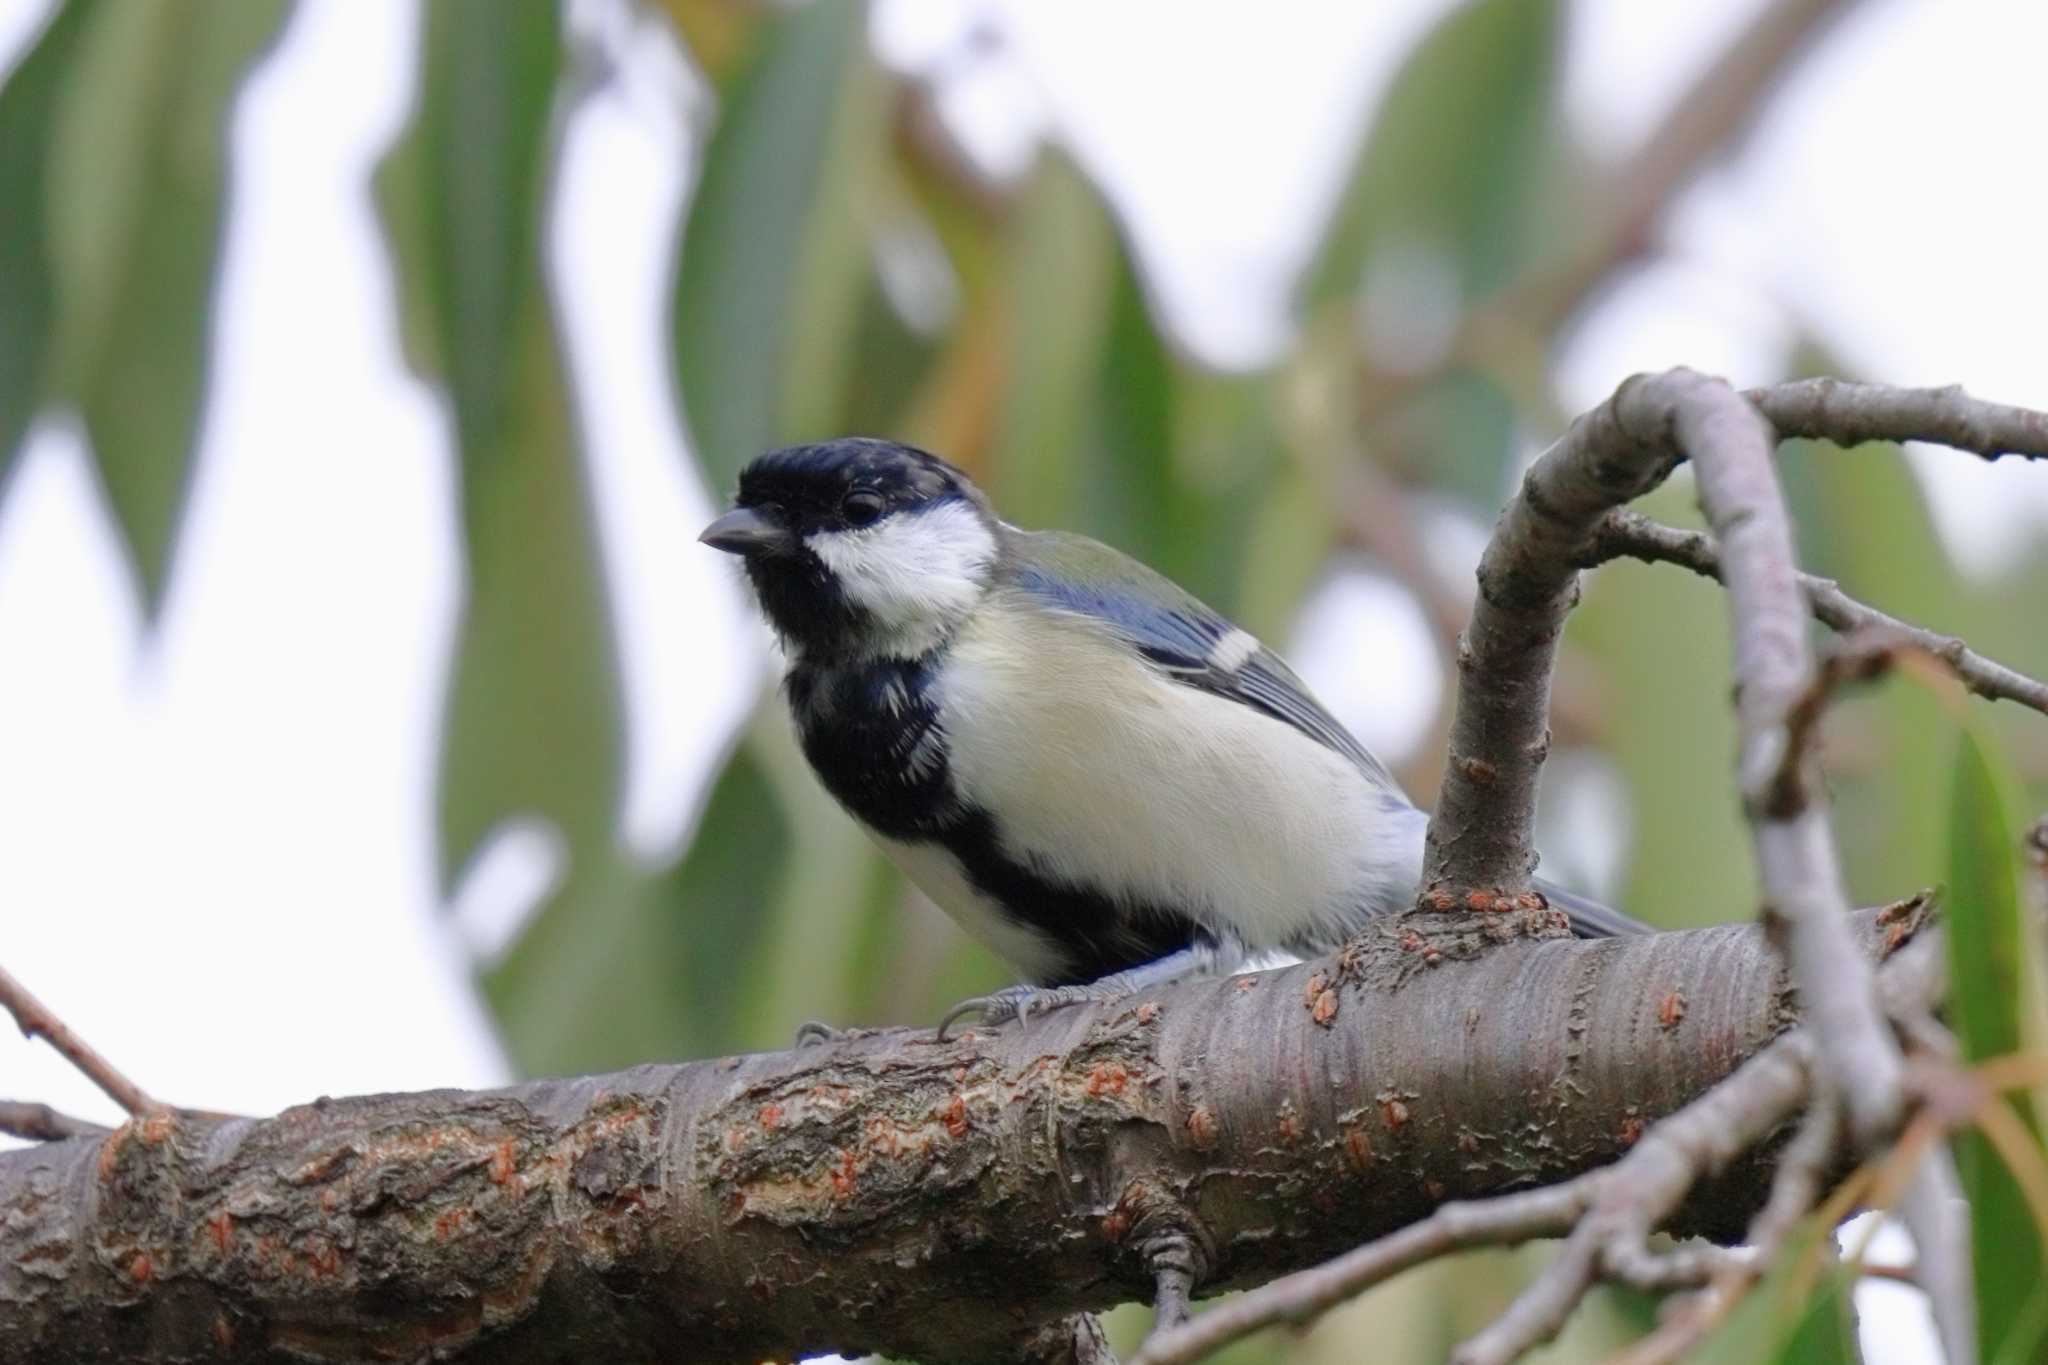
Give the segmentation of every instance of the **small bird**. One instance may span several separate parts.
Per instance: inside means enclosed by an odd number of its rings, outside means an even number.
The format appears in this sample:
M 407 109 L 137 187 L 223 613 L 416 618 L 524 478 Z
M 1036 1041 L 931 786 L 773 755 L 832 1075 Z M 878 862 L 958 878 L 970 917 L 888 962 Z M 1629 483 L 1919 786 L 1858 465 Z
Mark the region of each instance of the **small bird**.
M 1410 906 L 1418 892 L 1427 822 L 1387 769 L 1335 720 L 1277 655 L 1163 576 L 1107 546 L 1079 535 L 1009 526 L 964 472 L 930 453 L 881 439 L 846 438 L 766 452 L 741 471 L 736 507 L 702 531 L 702 542 L 736 555 L 788 657 L 785 691 L 804 754 L 826 788 L 909 878 L 959 924 L 1019 972 L 1023 984 L 958 1005 L 941 1027 L 968 1011 L 993 1024 L 1070 1003 L 1114 997 L 1196 973 L 1227 973 L 1271 949 L 1306 957 L 1333 949 L 1373 918 Z M 1644 932 L 1646 927 L 1601 905 L 1538 882 L 1582 938 Z

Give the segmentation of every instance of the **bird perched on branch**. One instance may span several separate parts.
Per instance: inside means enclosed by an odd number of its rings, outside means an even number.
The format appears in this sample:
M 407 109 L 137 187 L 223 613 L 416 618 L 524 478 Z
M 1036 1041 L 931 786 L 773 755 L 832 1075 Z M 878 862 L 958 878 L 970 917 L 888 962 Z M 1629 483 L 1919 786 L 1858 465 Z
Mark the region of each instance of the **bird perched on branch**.
M 767 452 L 742 470 L 736 507 L 704 530 L 701 541 L 737 556 L 789 659 L 785 690 L 804 753 L 826 788 L 912 880 L 963 927 L 1020 972 L 1024 984 L 957 1006 L 995 1023 L 1053 1006 L 1126 994 L 1193 973 L 1230 971 L 1266 949 L 1308 956 L 1333 949 L 1374 917 L 1408 907 L 1418 893 L 1427 816 L 1406 799 L 1391 773 L 1330 715 L 1277 655 L 1160 574 L 1085 536 L 1010 527 L 963 472 L 929 453 L 884 440 L 849 438 Z M 1583 938 L 1638 932 L 1642 926 L 1615 911 L 1538 882 Z

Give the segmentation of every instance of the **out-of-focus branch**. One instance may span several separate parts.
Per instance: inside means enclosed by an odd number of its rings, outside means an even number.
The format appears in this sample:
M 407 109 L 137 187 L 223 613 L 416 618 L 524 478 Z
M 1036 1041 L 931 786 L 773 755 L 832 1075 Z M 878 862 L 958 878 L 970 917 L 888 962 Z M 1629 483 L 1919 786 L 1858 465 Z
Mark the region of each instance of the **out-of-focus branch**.
M 1778 0 L 1767 6 L 1678 99 L 1669 114 L 1633 154 L 1611 169 L 1588 195 L 1602 208 L 1580 238 L 1582 245 L 1567 258 L 1535 267 L 1526 277 L 1467 311 L 1439 364 L 1401 371 L 1365 370 L 1359 378 L 1360 417 L 1368 423 L 1453 370 L 1464 368 L 1490 369 L 1494 357 L 1517 354 L 1545 341 L 1623 269 L 1650 251 L 1657 221 L 1691 181 L 1757 120 L 1775 87 L 1832 22 L 1852 7 L 1853 0 Z
M 1952 1154 L 1944 1143 L 1930 1143 L 1900 1204 L 1899 1215 L 1916 1248 L 1920 1286 L 1926 1294 L 1948 1365 L 1966 1365 L 1975 1357 L 1977 1346 L 1976 1306 L 1968 1208 Z
M 2010 700 L 2048 715 L 2048 684 L 1983 656 L 1958 637 L 1912 625 L 1853 598 L 1831 580 L 1802 572 L 1798 580 L 1815 618 L 1843 634 L 1876 633 L 1895 638 L 1940 659 L 1970 691 L 1989 700 Z M 1610 513 L 1599 526 L 1585 568 L 1622 557 L 1680 566 L 1717 581 L 1721 578 L 1720 553 L 1711 536 L 1703 532 L 1674 528 L 1625 509 Z
M 31 1141 L 49 1141 L 77 1137 L 105 1136 L 110 1130 L 103 1126 L 62 1113 L 45 1104 L 0 1100 L 0 1133 Z
M 1852 7 L 1851 0 L 1780 0 L 1766 6 L 1675 102 L 1670 112 L 1638 149 L 1608 175 L 1607 211 L 1587 238 L 1587 250 L 1550 276 L 1530 282 L 1521 298 L 1507 301 L 1522 324 L 1546 334 L 1573 313 L 1621 267 L 1641 257 L 1650 247 L 1656 223 L 1680 192 L 1718 156 L 1745 136 L 1786 74 L 1833 22 Z
M 25 1037 L 45 1040 L 132 1117 L 168 1112 L 58 1018 L 22 984 L 4 969 L 0 969 L 0 1007 L 4 1007 L 13 1017 Z

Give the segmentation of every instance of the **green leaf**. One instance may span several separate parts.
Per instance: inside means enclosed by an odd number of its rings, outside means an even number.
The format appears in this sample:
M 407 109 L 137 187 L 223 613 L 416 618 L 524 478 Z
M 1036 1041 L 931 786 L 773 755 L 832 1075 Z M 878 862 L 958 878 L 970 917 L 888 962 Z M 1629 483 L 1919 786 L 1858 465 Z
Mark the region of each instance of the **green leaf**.
M 183 5 L 94 5 L 57 104 L 48 164 L 48 254 L 55 282 L 55 391 L 82 413 L 106 493 L 129 548 L 150 610 L 161 604 L 207 388 L 212 310 L 228 163 L 227 122 L 243 77 L 276 36 L 289 6 L 282 0 L 191 0 Z
M 1092 511 L 1084 495 L 1085 473 L 1097 455 L 1089 449 L 1120 252 L 1116 231 L 1096 190 L 1066 156 L 1050 151 L 1042 157 L 1013 212 L 1008 260 L 1004 380 L 994 449 L 987 476 L 990 495 L 1007 518 L 1022 526 L 1080 530 L 1115 540 L 1098 521 L 1081 521 Z
M 1523 232 L 1551 150 L 1562 30 L 1561 7 L 1551 0 L 1474 0 L 1455 9 L 1413 50 L 1378 107 L 1325 242 L 1303 284 L 1310 305 L 1354 300 L 1376 253 L 1422 244 L 1449 252 L 1463 299 L 1481 298 L 1508 283 L 1530 252 Z
M 1299 291 L 1312 346 L 1334 341 L 1388 349 L 1405 360 L 1411 339 L 1384 334 L 1363 335 L 1382 312 L 1398 326 L 1445 332 L 1471 304 L 1496 294 L 1521 275 L 1542 245 L 1544 217 L 1560 183 L 1556 108 L 1562 21 L 1556 0 L 1476 0 L 1455 9 L 1417 46 L 1395 78 L 1372 121 L 1332 223 Z M 1516 406 L 1499 377 L 1464 371 L 1433 384 L 1407 401 L 1399 422 L 1375 434 L 1401 463 L 1490 508 L 1499 501 L 1512 454 Z M 1377 311 L 1363 306 L 1381 289 L 1424 291 Z
M 748 458 L 779 442 L 826 435 L 857 372 L 847 346 L 858 325 L 871 227 L 879 210 L 873 178 L 884 136 L 884 85 L 865 49 L 865 5 L 849 3 L 810 4 L 759 31 L 756 50 L 721 111 L 686 220 L 673 307 L 677 375 L 694 451 L 712 489 L 722 493 Z
M 2026 1042 L 2028 1012 L 2034 1005 L 2022 901 L 2023 878 L 2016 782 L 2004 758 L 1985 745 L 1980 729 L 1967 723 L 1961 732 L 1953 767 L 1949 821 L 1947 942 L 1949 946 L 1953 1024 L 1967 1060 L 1982 1060 L 2019 1050 Z
M 1826 442 L 1792 441 L 1781 447 L 1779 468 L 1798 533 L 1801 567 L 1841 582 L 1846 591 L 1907 620 L 1957 627 L 1963 622 L 1964 586 L 1931 519 L 1919 482 L 1897 445 L 1871 442 L 1846 451 Z M 1949 780 L 1949 724 L 1939 715 L 1939 703 L 1924 689 L 1908 685 L 1877 688 L 1853 696 L 1830 716 L 1830 732 L 1843 736 L 1843 749 L 1869 755 L 1858 765 L 1840 764 L 1830 775 L 1850 890 L 1860 903 L 1879 903 L 1933 879 L 1942 859 L 1945 837 L 1943 804 L 1926 798 Z M 1809 343 L 1797 368 L 1810 372 L 1840 373 L 1842 367 Z
M 786 1046 L 795 1024 L 810 1016 L 835 1024 L 849 1023 L 859 1002 L 872 999 L 876 983 L 861 973 L 865 955 L 887 931 L 880 926 L 899 913 L 903 884 L 900 875 L 821 786 L 800 751 L 790 717 L 779 697 L 770 697 L 748 731 L 744 745 L 769 779 L 788 824 L 790 843 L 774 898 L 765 904 L 760 969 L 740 993 L 739 1026 L 755 1046 Z M 894 1023 L 911 1022 L 901 998 L 885 1000 L 881 1018 Z
M 753 35 L 765 16 L 765 8 L 726 0 L 661 0 L 661 4 L 685 49 L 709 81 L 723 93 L 735 70 L 748 54 Z
M 439 809 L 444 871 L 459 869 L 500 822 L 518 815 L 540 815 L 558 826 L 577 860 L 611 856 L 623 747 L 615 644 L 592 512 L 546 305 L 537 283 L 526 291 L 526 310 L 516 328 L 521 345 L 510 377 L 516 401 L 504 412 L 499 439 L 486 449 L 464 445 L 463 504 L 469 586 L 444 724 Z
M 426 7 L 425 64 L 417 125 L 420 169 L 428 194 L 423 227 L 433 266 L 421 273 L 433 302 L 431 368 L 448 382 L 465 457 L 489 458 L 507 421 L 518 322 L 535 275 L 536 242 L 542 223 L 551 119 L 561 61 L 560 14 L 547 0 L 506 5 L 500 0 L 438 0 Z
M 631 886 L 615 879 L 603 895 L 557 900 L 545 909 L 484 981 L 514 1058 L 527 1074 L 577 1074 L 623 1067 L 644 1061 L 725 1054 L 763 1043 L 740 1028 L 735 1004 L 747 987 L 760 984 L 764 929 L 790 856 L 792 831 L 759 760 L 743 747 L 733 754 L 712 789 L 684 856 L 666 873 Z
M 988 482 L 1003 515 L 1021 525 L 1061 527 L 1093 536 L 1149 563 L 1225 611 L 1233 608 L 1243 588 L 1247 551 L 1262 503 L 1281 466 L 1281 446 L 1272 425 L 1273 387 L 1265 377 L 1207 375 L 1179 361 L 1160 332 L 1130 250 L 1094 186 L 1066 159 L 1048 153 L 1027 188 L 1010 227 L 1006 363 Z M 1296 529 L 1305 542 L 1318 543 L 1309 525 Z
M 554 4 L 500 5 L 491 0 L 453 0 L 426 6 L 419 110 L 409 135 L 380 170 L 380 187 L 419 364 L 448 387 L 456 419 L 468 588 L 442 731 L 438 808 L 444 884 L 504 820 L 537 816 L 555 825 L 570 852 L 564 896 L 572 900 L 620 894 L 613 835 L 623 746 L 617 665 L 596 532 L 539 257 L 559 60 L 559 15 Z
M 1630 913 L 1660 926 L 1675 927 L 1746 920 L 1756 913 L 1756 885 L 1750 841 L 1733 785 L 1734 724 L 1727 700 L 1731 666 L 1726 594 L 1720 587 L 1676 568 L 1618 562 L 1585 576 L 1583 605 L 1566 620 L 1567 642 L 1598 660 L 1605 751 L 1629 782 L 1630 872 L 1621 903 Z M 1638 505 L 1646 514 L 1679 524 L 1699 525 L 1689 488 L 1666 485 Z
M 1965 725 L 1956 757 L 1950 811 L 1946 933 L 1950 965 L 1952 1022 L 1966 1059 L 1974 1061 L 2015 1053 L 2028 1043 L 2041 996 L 2028 935 L 2015 780 L 1977 726 Z M 1988 1363 L 2037 1361 L 2048 1336 L 2048 1282 L 2044 1282 L 2044 1246 L 2021 1187 L 1988 1140 L 1977 1130 L 1960 1133 L 1955 1144 L 1958 1167 L 1969 1202 L 1981 1356 Z M 2040 1145 L 2040 1128 L 2029 1099 L 2023 1094 L 1994 1102 L 2010 1105 L 2032 1143 Z
M 53 129 L 63 90 L 72 77 L 81 37 L 88 29 L 98 0 L 72 0 L 58 11 L 0 89 L 0 491 L 4 486 L 20 442 L 42 396 L 55 310 L 46 217 L 46 195 Z

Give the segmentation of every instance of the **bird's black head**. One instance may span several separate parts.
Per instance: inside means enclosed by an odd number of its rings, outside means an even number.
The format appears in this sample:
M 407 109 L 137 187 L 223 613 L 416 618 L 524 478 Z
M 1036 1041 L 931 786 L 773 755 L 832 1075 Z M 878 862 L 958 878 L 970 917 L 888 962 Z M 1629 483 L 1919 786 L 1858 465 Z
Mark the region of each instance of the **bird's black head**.
M 846 438 L 790 447 L 760 455 L 741 472 L 735 508 L 709 525 L 699 539 L 741 557 L 765 614 L 795 653 L 803 655 L 921 654 L 944 638 L 982 596 L 997 558 L 997 524 L 982 493 L 956 467 L 919 449 L 877 439 Z

